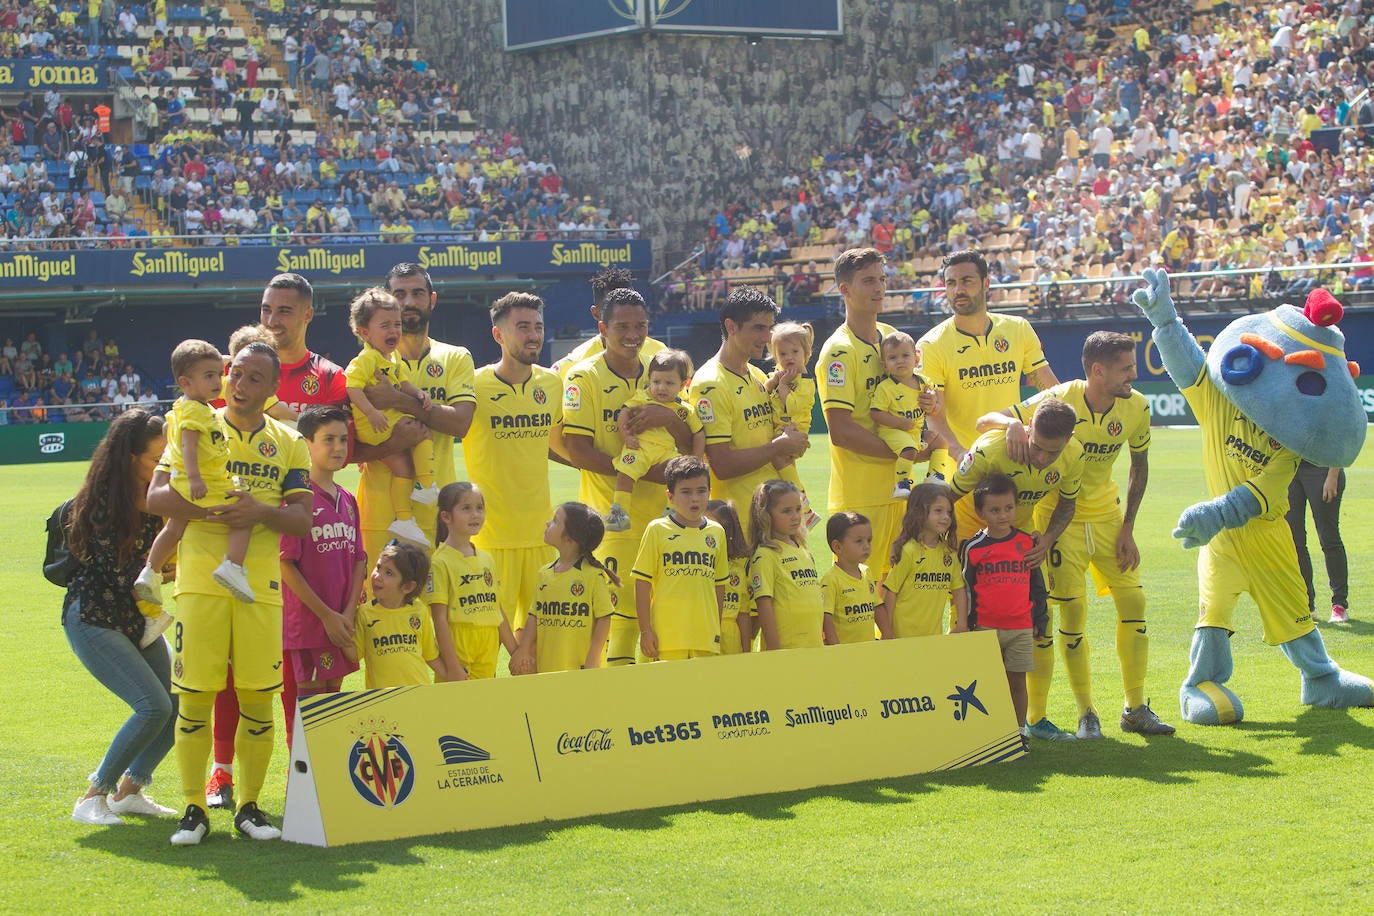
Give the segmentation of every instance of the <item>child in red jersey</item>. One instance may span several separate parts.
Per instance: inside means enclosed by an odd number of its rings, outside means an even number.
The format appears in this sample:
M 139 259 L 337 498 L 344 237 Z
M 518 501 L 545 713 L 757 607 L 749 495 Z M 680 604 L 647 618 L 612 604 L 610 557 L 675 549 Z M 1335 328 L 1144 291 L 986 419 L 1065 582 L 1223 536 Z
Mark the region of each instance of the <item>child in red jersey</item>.
M 1041 571 L 1026 564 L 1023 556 L 1035 545 L 1032 536 L 1013 526 L 1017 505 L 1016 484 L 1003 474 L 991 474 L 976 486 L 973 493 L 974 506 L 985 527 L 961 545 L 960 552 L 968 603 L 969 629 L 997 631 L 1014 710 L 1025 741 L 1027 699 L 1026 672 L 1034 669 L 1032 631 L 1042 635 L 1048 623 L 1047 591 Z

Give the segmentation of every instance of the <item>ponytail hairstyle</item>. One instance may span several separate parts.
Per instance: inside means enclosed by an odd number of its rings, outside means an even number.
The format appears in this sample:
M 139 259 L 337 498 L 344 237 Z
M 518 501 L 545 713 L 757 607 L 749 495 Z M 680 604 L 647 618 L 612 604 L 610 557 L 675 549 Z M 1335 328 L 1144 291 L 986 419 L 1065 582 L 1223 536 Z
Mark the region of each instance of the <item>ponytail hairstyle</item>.
M 790 482 L 779 479 L 772 479 L 760 484 L 755 491 L 751 500 L 749 528 L 749 542 L 752 549 L 756 550 L 761 547 L 778 548 L 772 526 L 771 511 L 776 502 L 784 495 L 790 493 L 800 493 L 798 487 Z
M 939 498 L 949 502 L 951 509 L 951 525 L 940 537 L 940 542 L 953 551 L 958 549 L 956 529 L 952 516 L 954 501 L 953 491 L 945 483 L 933 480 L 924 482 L 914 487 L 909 495 L 899 534 L 892 546 L 890 563 L 898 563 L 903 546 L 909 541 L 917 539 L 924 527 L 931 508 Z
M 407 602 L 413 602 L 426 585 L 430 571 L 430 561 L 426 552 L 414 545 L 393 540 L 379 552 L 378 561 L 389 560 L 396 569 L 403 582 L 410 582 L 414 586 L 404 595 Z
M 562 504 L 558 507 L 564 511 L 564 534 L 578 546 L 580 561 L 584 561 L 605 574 L 613 586 L 618 587 L 622 584 L 617 574 L 606 566 L 592 554 L 600 546 L 605 532 L 604 523 L 600 515 L 581 502 L 570 501 Z
M 721 525 L 725 532 L 728 559 L 748 559 L 751 555 L 748 542 L 745 536 L 738 513 L 731 502 L 715 499 L 708 501 L 705 514 Z
M 472 492 L 476 492 L 480 495 L 480 491 L 474 483 L 466 481 L 459 481 L 444 486 L 440 492 L 437 499 L 436 546 L 446 542 L 449 534 L 448 526 L 443 518 L 443 513 L 451 512 L 463 496 Z

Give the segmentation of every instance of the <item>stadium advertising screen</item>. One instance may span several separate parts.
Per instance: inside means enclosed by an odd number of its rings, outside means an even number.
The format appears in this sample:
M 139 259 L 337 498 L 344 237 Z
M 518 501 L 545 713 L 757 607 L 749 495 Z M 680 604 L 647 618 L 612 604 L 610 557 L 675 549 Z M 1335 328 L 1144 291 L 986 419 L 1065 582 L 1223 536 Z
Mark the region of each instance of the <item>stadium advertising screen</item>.
M 736 0 L 650 0 L 650 29 L 666 31 L 749 34 L 806 37 L 839 37 L 842 33 L 841 0 L 752 0 L 748 3 L 741 3 Z
M 503 0 L 504 38 L 506 50 L 520 50 L 567 43 L 643 29 L 642 0 Z

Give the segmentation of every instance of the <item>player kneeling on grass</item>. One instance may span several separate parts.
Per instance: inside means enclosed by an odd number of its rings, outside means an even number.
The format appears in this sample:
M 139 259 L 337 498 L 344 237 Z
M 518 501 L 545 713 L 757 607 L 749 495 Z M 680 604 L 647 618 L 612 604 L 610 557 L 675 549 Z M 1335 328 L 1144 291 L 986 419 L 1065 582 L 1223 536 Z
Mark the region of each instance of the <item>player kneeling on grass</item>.
M 420 601 L 424 584 L 429 575 L 430 563 L 424 551 L 413 545 L 394 541 L 382 549 L 371 575 L 370 583 L 373 599 L 358 609 L 354 645 L 347 651 L 350 661 L 363 663 L 367 689 L 426 685 L 432 683 L 431 672 L 440 682 L 446 677 L 439 655 L 431 613 Z
M 544 541 L 558 551 L 558 559 L 540 570 L 534 605 L 527 617 L 517 652 L 512 656 L 509 667 L 514 675 L 599 668 L 610 629 L 610 616 L 616 604 L 609 586 L 620 587 L 620 578 L 593 556 L 604 536 L 604 521 L 595 511 L 581 502 L 568 502 L 559 506 L 545 528 Z
M 350 327 L 363 344 L 362 352 L 345 369 L 347 394 L 353 407 L 356 437 L 365 444 L 376 445 L 386 442 L 403 414 L 397 410 L 382 411 L 374 406 L 364 391 L 367 387 L 381 382 L 392 385 L 413 398 L 427 411 L 431 405 L 430 395 L 414 384 L 396 351 L 403 333 L 400 303 L 385 289 L 371 288 L 356 297 L 350 305 Z M 412 500 L 425 505 L 433 505 L 439 496 L 435 481 L 435 459 L 432 439 L 427 435 L 410 450 L 389 455 L 380 459 L 393 475 L 390 494 L 392 512 L 395 520 L 387 529 L 393 536 L 426 549 L 430 546 L 427 537 L 414 519 L 410 504 Z
M 339 692 L 343 678 L 358 668 L 346 655 L 353 645 L 355 620 L 367 566 L 355 497 L 334 481 L 334 474 L 345 466 L 348 456 L 348 413 L 338 406 L 310 406 L 299 417 L 298 430 L 306 442 L 310 460 L 310 483 L 313 497 L 311 534 L 306 538 L 283 535 L 280 539 L 280 558 L 283 586 L 283 636 L 284 664 L 291 665 L 298 696 Z M 293 704 L 285 708 L 288 748 L 291 743 L 295 709 Z
M 693 436 L 692 443 L 693 455 L 703 457 L 705 449 L 705 432 L 697 413 L 682 401 L 681 395 L 692 373 L 692 364 L 689 356 L 679 349 L 664 349 L 654 354 L 648 363 L 648 389 L 638 389 L 625 403 L 623 409 L 657 403 L 672 411 L 687 425 Z M 664 428 L 647 429 L 636 436 L 621 431 L 625 447 L 614 461 L 617 473 L 614 499 L 606 518 L 606 530 L 617 532 L 630 530 L 633 522 L 624 507 L 631 501 L 634 484 L 652 467 L 679 453 L 670 431 Z
M 494 678 L 501 646 L 513 656 L 518 647 L 510 623 L 499 602 L 496 563 L 491 554 L 476 548 L 471 539 L 481 531 L 487 514 L 483 494 L 473 483 L 462 481 L 446 485 L 439 494 L 437 526 L 438 545 L 431 556 L 431 573 L 425 591 L 425 601 L 430 607 L 441 659 L 449 680 Z
M 648 523 L 634 565 L 636 611 L 639 624 L 641 659 L 678 660 L 720 653 L 724 590 L 731 573 L 724 530 L 720 525 L 704 516 L 711 487 L 706 461 L 696 456 L 678 456 L 667 461 L 664 473 L 670 507 L 668 515 Z
M 1017 504 L 1016 484 L 1003 474 L 991 474 L 978 483 L 973 492 L 975 510 L 985 527 L 961 545 L 960 551 L 968 599 L 968 629 L 997 631 L 1012 701 L 1024 746 L 1028 747 L 1026 672 L 1034 669 L 1033 636 L 1042 636 L 1048 624 L 1047 590 L 1041 571 L 1027 562 L 1025 556 L 1036 544 L 1030 534 L 1014 527 Z
M 192 339 L 181 342 L 172 352 L 171 367 L 182 393 L 168 414 L 167 449 L 163 460 L 170 470 L 172 485 L 184 499 L 202 507 L 223 504 L 235 486 L 227 468 L 228 452 L 222 421 L 207 404 L 221 393 L 224 362 L 218 350 L 207 341 Z M 168 519 L 149 552 L 148 561 L 133 585 L 136 598 L 160 608 L 162 601 L 160 571 L 173 557 L 187 527 L 186 519 Z M 251 603 L 256 600 L 243 565 L 252 531 L 247 528 L 229 528 L 224 560 L 212 573 L 213 580 L 241 601 Z M 148 620 L 140 646 L 150 645 L 172 621 L 171 615 L 163 611 Z

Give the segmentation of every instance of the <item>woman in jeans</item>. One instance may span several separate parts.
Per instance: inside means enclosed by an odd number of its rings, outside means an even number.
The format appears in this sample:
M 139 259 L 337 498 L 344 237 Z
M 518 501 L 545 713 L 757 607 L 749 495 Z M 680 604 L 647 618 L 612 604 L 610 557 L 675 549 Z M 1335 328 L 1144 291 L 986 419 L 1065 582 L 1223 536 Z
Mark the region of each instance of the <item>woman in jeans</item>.
M 144 649 L 138 647 L 145 623 L 132 594 L 132 585 L 160 528 L 162 519 L 145 511 L 145 494 L 166 441 L 161 417 L 133 407 L 115 419 L 93 457 L 84 482 L 73 503 L 67 521 L 69 546 L 82 565 L 69 585 L 61 618 L 68 642 L 83 665 L 103 685 L 131 707 L 134 712 L 117 733 L 71 816 L 78 823 L 121 825 L 121 814 L 161 816 L 176 814 L 142 794 L 156 768 L 173 744 L 176 703 L 170 689 L 170 656 L 162 638 Z

